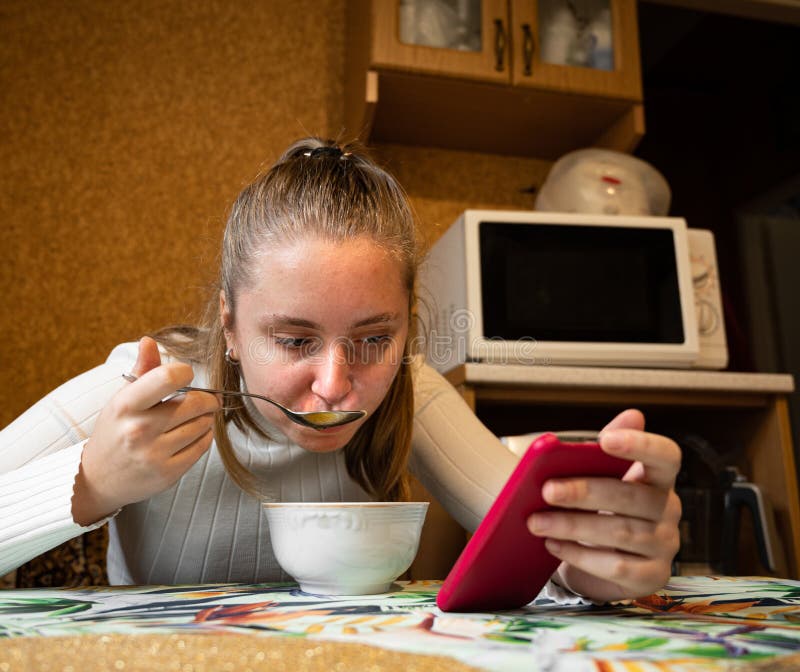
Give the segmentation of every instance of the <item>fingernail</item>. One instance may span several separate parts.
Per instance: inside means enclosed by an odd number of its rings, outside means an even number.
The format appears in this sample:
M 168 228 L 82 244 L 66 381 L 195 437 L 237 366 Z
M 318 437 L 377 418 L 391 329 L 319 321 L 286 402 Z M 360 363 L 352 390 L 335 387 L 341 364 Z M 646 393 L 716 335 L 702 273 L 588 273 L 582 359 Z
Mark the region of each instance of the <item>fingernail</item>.
M 618 451 L 625 450 L 627 446 L 626 438 L 627 434 L 626 430 L 610 430 L 603 434 L 603 442 L 607 447 L 611 447 Z
M 551 554 L 556 555 L 561 551 L 562 545 L 559 540 L 551 539 L 545 539 L 545 545 L 547 549 Z
M 534 514 L 528 517 L 527 524 L 530 532 L 536 535 L 545 532 L 550 528 L 548 516 L 542 516 Z
M 542 491 L 542 495 L 547 502 L 553 504 L 557 503 L 563 499 L 565 495 L 565 490 L 559 483 L 549 482 L 545 484 L 545 485 Z

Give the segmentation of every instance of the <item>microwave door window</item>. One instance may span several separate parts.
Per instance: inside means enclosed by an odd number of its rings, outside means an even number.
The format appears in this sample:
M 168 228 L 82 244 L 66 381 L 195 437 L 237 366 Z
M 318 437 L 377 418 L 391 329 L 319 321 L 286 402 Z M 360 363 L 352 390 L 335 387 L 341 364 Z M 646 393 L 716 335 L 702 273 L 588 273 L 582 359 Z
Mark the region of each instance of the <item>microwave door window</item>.
M 667 230 L 601 226 L 522 224 L 482 222 L 480 228 L 481 280 L 483 301 L 484 333 L 485 338 L 512 340 L 531 338 L 542 341 L 647 343 L 682 343 L 683 337 L 679 290 L 672 233 Z

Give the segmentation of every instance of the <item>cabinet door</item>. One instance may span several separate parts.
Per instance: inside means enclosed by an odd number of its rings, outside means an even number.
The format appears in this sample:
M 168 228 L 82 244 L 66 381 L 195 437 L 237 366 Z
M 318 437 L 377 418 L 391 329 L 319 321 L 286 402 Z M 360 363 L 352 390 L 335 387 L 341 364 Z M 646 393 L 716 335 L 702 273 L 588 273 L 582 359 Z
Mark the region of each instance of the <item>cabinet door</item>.
M 511 10 L 512 82 L 516 85 L 566 92 L 614 98 L 625 98 L 638 101 L 642 99 L 636 4 L 636 0 L 512 0 Z
M 509 16 L 507 0 L 373 0 L 369 5 L 371 42 L 370 67 L 378 69 L 389 69 L 486 81 L 510 82 Z

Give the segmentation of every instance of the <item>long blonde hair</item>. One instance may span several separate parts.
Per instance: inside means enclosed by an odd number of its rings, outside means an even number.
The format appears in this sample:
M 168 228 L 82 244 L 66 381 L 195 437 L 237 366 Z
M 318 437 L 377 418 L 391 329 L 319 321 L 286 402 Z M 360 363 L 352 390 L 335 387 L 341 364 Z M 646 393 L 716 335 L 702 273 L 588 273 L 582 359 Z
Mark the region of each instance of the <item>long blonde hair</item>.
M 257 263 L 270 248 L 314 237 L 334 243 L 366 236 L 400 260 L 404 275 L 403 282 L 409 293 L 409 332 L 399 370 L 381 404 L 344 448 L 348 474 L 364 489 L 379 500 L 396 501 L 409 499 L 406 467 L 410 451 L 413 420 L 412 345 L 415 341 L 416 276 L 420 258 L 420 245 L 412 209 L 399 183 L 355 145 L 338 146 L 334 141 L 308 137 L 291 145 L 271 168 L 243 189 L 231 208 L 223 238 L 219 284 L 209 302 L 202 327 L 171 327 L 153 334 L 173 355 L 208 366 L 210 386 L 225 390 L 240 390 L 240 369 L 225 358 L 226 343 L 219 311 L 219 289 L 223 290 L 234 324 L 238 293 L 251 284 Z M 237 458 L 226 430 L 229 421 L 244 432 L 254 432 L 269 439 L 242 405 L 215 417 L 215 440 L 227 472 L 238 485 L 254 496 L 262 496 L 257 479 Z

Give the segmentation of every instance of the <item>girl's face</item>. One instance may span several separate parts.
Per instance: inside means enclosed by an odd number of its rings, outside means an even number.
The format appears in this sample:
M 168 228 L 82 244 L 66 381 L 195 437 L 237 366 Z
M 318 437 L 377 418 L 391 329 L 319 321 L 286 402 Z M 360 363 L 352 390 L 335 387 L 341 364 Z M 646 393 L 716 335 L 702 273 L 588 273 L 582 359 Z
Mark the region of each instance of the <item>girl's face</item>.
M 336 244 L 313 238 L 273 248 L 263 255 L 252 286 L 239 292 L 234 321 L 222 294 L 221 309 L 228 347 L 233 347 L 249 391 L 265 395 L 296 411 L 366 410 L 369 417 L 381 403 L 399 369 L 408 332 L 409 294 L 403 282 L 403 264 L 367 237 Z M 297 425 L 268 403 L 254 399 L 257 410 L 293 442 L 310 451 L 325 452 L 342 448 L 367 419 L 320 431 Z

